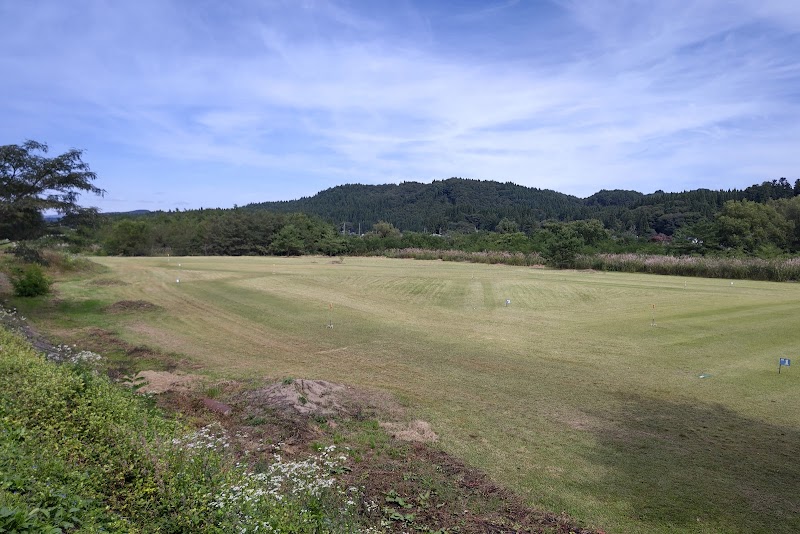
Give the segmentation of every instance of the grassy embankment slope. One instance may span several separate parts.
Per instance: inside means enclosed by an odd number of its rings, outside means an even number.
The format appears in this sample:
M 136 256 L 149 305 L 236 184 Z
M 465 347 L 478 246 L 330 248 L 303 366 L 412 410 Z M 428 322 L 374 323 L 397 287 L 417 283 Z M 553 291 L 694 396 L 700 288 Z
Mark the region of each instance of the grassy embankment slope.
M 320 378 L 391 391 L 440 434 L 442 448 L 489 472 L 540 509 L 563 510 L 585 523 L 617 532 L 800 531 L 799 463 L 800 435 L 799 375 L 793 367 L 777 374 L 778 356 L 791 357 L 800 345 L 800 285 L 606 273 L 558 271 L 470 264 L 379 259 L 348 259 L 341 265 L 324 258 L 248 258 L 97 259 L 112 271 L 101 276 L 125 285 L 100 285 L 86 280 L 64 283 L 49 327 L 66 336 L 81 337 L 69 329 L 94 325 L 115 330 L 130 343 L 145 343 L 183 354 L 217 375 Z M 164 308 L 157 313 L 104 315 L 102 307 L 122 299 L 144 299 Z
M 331 476 L 344 459 L 332 457 L 334 448 L 325 448 L 317 455 L 299 462 L 276 460 L 257 475 L 248 471 L 229 453 L 230 435 L 218 424 L 192 432 L 181 424 L 167 418 L 129 390 L 115 386 L 85 363 L 98 355 L 84 352 L 71 355 L 79 364 L 48 362 L 22 339 L 0 327 L 0 532 L 31 533 L 93 532 L 133 533 L 144 532 L 260 532 L 362 532 L 355 520 L 356 510 L 345 500 L 351 497 Z

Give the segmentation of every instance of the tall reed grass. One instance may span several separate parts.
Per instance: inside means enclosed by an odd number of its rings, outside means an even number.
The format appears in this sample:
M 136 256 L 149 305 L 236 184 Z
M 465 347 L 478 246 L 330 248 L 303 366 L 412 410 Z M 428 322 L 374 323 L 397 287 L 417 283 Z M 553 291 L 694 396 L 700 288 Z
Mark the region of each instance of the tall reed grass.
M 567 268 L 697 277 L 758 280 L 783 282 L 788 281 L 800 281 L 800 258 L 769 259 L 698 256 L 674 256 L 628 253 L 620 254 L 601 253 L 577 255 Z M 471 252 L 456 250 L 435 250 L 419 248 L 404 248 L 376 251 L 367 254 L 395 258 L 452 261 L 521 266 L 543 265 L 548 263 L 544 257 L 537 252 L 530 253 L 493 251 Z
M 405 248 L 403 249 L 390 249 L 376 252 L 375 255 L 397 258 L 428 260 L 436 260 L 494 264 L 504 264 L 520 266 L 542 265 L 546 262 L 539 253 L 532 253 L 492 251 L 471 252 L 456 250 L 436 250 L 417 248 Z
M 699 277 L 758 280 L 783 282 L 800 280 L 800 258 L 779 259 L 739 258 L 684 256 L 676 257 L 672 256 L 637 254 L 611 254 L 577 255 L 573 267 L 580 269 L 593 269 L 597 270 Z

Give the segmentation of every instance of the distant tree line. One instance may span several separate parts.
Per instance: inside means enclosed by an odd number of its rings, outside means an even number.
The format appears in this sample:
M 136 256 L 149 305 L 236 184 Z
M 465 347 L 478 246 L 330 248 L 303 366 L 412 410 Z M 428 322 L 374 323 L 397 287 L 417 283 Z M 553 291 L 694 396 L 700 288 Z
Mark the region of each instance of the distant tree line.
M 300 213 L 280 213 L 242 208 L 193 210 L 126 215 L 102 216 L 88 220 L 68 219 L 61 221 L 61 238 L 69 240 L 76 247 L 111 255 L 294 255 L 311 254 L 334 255 L 372 255 L 400 249 L 453 250 L 468 252 L 505 252 L 538 255 L 554 266 L 572 266 L 577 256 L 601 253 L 637 253 L 674 255 L 700 255 L 774 258 L 800 252 L 800 196 L 762 201 L 728 200 L 711 216 L 680 227 L 670 236 L 653 233 L 642 236 L 634 232 L 609 229 L 600 219 L 565 221 L 545 220 L 525 230 L 513 219 L 502 218 L 493 230 L 451 231 L 441 233 L 402 231 L 388 221 L 379 221 L 359 234 L 350 232 L 314 216 Z
M 336 233 L 333 226 L 317 218 L 302 214 L 287 214 L 262 211 L 256 212 L 237 209 L 226 210 L 214 209 L 155 213 L 131 217 L 110 217 L 99 227 L 94 230 L 91 241 L 98 242 L 106 254 L 127 256 L 162 254 L 185 255 L 285 255 L 317 254 L 336 255 L 343 251 L 343 238 Z

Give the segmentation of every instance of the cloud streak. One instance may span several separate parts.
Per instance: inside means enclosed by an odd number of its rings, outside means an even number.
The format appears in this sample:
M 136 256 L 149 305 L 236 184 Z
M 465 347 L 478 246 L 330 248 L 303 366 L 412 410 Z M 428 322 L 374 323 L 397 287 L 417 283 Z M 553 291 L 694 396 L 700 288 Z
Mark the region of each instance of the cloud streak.
M 800 10 L 787 2 L 644 2 L 562 1 L 549 4 L 501 2 L 464 7 L 462 3 L 405 3 L 376 11 L 372 3 L 237 3 L 232 7 L 152 0 L 110 7 L 103 2 L 85 1 L 79 9 L 56 2 L 26 6 L 4 5 L 0 25 L 1 69 L 15 74 L 2 90 L 0 135 L 9 143 L 35 136 L 56 146 L 79 146 L 101 156 L 103 188 L 127 190 L 126 180 L 137 179 L 142 187 L 165 191 L 148 199 L 169 206 L 181 202 L 228 205 L 308 195 L 340 183 L 443 179 L 452 176 L 508 181 L 585 196 L 602 188 L 665 189 L 737 187 L 790 174 L 800 163 L 796 148 L 800 139 Z M 190 175 L 203 182 L 204 192 L 218 179 L 219 191 L 205 199 L 187 200 Z M 148 176 L 132 178 L 130 169 L 145 159 Z

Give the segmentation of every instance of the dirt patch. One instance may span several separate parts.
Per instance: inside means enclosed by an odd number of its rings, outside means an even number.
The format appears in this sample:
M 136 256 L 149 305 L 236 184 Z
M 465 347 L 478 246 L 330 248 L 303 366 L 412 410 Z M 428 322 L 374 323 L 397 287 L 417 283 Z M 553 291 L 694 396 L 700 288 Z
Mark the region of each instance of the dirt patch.
M 414 526 L 424 526 L 423 531 L 432 532 L 435 528 L 441 531 L 475 534 L 493 533 L 498 534 L 540 533 L 544 532 L 564 534 L 603 534 L 600 530 L 595 531 L 583 528 L 564 513 L 556 514 L 540 511 L 527 506 L 517 495 L 497 485 L 482 472 L 467 465 L 446 453 L 429 445 L 416 443 L 406 445 L 401 456 L 368 454 L 346 477 L 352 485 L 364 484 L 365 500 L 383 504 L 383 510 L 414 514 Z M 385 532 L 409 532 L 409 525 L 399 521 L 390 521 Z M 363 469 L 370 474 L 379 473 L 379 476 L 365 476 Z
M 392 437 L 401 441 L 425 443 L 430 443 L 435 442 L 438 438 L 437 434 L 432 430 L 431 426 L 428 422 L 420 420 L 416 420 L 406 423 L 385 422 L 380 424 Z
M 105 308 L 105 311 L 109 313 L 143 312 L 157 311 L 163 308 L 145 300 L 121 300 Z
M 159 369 L 173 372 L 177 369 L 196 369 L 200 367 L 177 354 L 164 353 L 158 349 L 143 345 L 133 345 L 120 338 L 115 332 L 97 327 L 90 327 L 82 329 L 57 331 L 52 333 L 55 338 L 64 340 L 70 344 L 74 344 L 107 357 L 108 366 L 106 370 L 109 377 L 113 379 L 119 379 L 144 369 Z
M 137 385 L 143 381 L 146 383 L 138 389 L 139 392 L 146 393 L 154 393 L 159 394 L 167 392 L 190 392 L 201 376 L 176 372 L 146 370 L 138 373 L 134 378 L 133 382 L 127 382 L 126 385 Z
M 112 352 L 123 353 L 129 356 L 139 357 L 146 356 L 155 356 L 159 355 L 158 351 L 144 345 L 139 345 L 135 346 L 121 339 L 114 332 L 100 328 L 95 327 L 91 327 L 83 330 L 76 331 L 81 339 L 82 345 L 86 345 L 95 352 L 106 353 Z
M 233 409 L 228 405 L 218 401 L 214 399 L 207 398 L 203 398 L 202 402 L 205 407 L 211 411 L 226 417 L 232 413 Z

